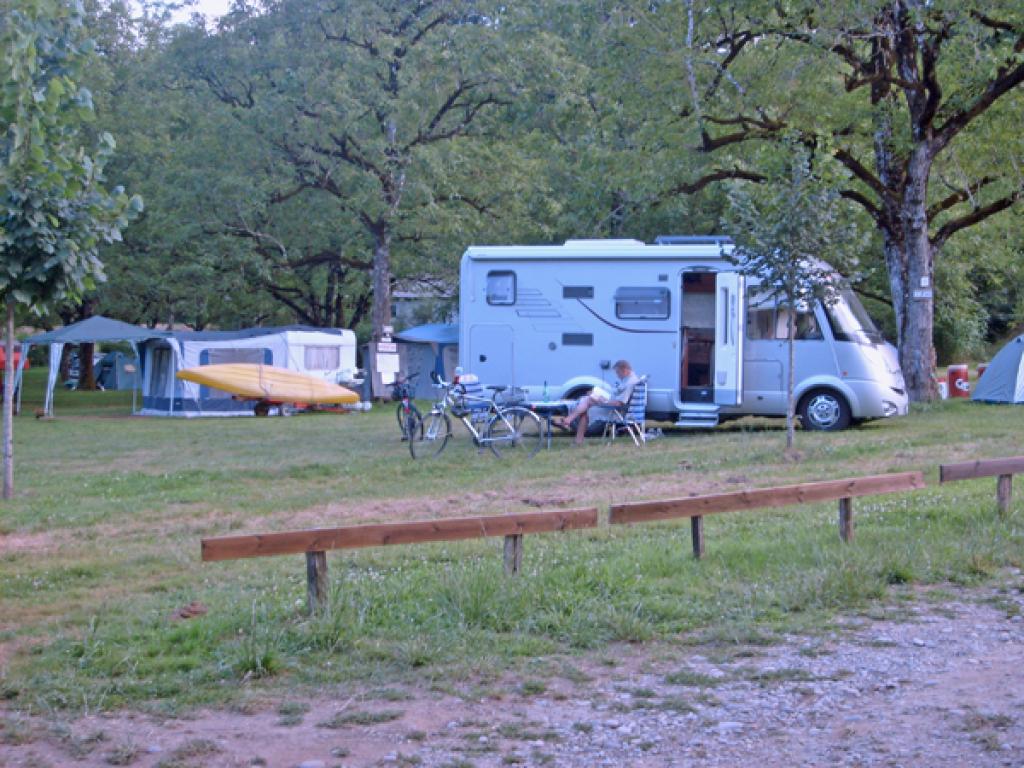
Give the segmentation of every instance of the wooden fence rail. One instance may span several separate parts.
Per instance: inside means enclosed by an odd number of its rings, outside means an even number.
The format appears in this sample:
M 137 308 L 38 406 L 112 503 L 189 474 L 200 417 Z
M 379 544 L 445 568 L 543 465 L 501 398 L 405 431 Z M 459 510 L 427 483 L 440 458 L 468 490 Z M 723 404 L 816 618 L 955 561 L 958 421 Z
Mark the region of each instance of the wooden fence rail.
M 1012 475 L 1024 473 L 1024 456 L 1017 456 L 940 465 L 940 483 L 944 483 L 986 477 L 997 477 L 997 507 L 1000 514 L 1005 515 L 1009 513 L 1012 502 Z
M 853 539 L 853 498 L 863 496 L 907 491 L 926 487 L 922 472 L 906 472 L 758 489 L 677 499 L 626 503 L 611 506 L 609 516 L 609 524 L 627 524 L 684 518 L 691 518 L 691 532 L 694 556 L 699 558 L 704 555 L 703 515 L 779 507 L 835 500 L 839 501 L 839 535 L 846 543 Z
M 326 551 L 331 550 L 460 540 L 504 536 L 503 562 L 506 573 L 515 575 L 521 568 L 524 534 L 595 528 L 598 524 L 597 508 L 579 509 L 376 524 L 207 538 L 201 540 L 202 561 L 214 561 L 299 553 L 306 554 L 308 602 L 311 613 L 326 606 L 328 589 Z M 926 487 L 922 472 L 903 472 L 675 499 L 617 504 L 610 507 L 609 523 L 615 525 L 690 518 L 694 557 L 701 558 L 705 552 L 703 515 L 779 507 L 838 500 L 839 536 L 844 543 L 853 539 L 853 498 L 908 491 Z M 1009 513 L 1012 495 L 1012 475 L 1024 473 L 1024 456 L 940 465 L 940 483 L 991 476 L 997 477 L 997 497 L 1000 514 Z
M 593 528 L 598 524 L 597 508 L 587 508 L 504 515 L 470 517 L 376 524 L 305 530 L 224 536 L 201 539 L 202 561 L 216 561 L 276 555 L 306 553 L 308 606 L 312 613 L 327 605 L 327 550 L 462 540 L 498 536 L 505 536 L 504 566 L 507 573 L 514 574 L 520 570 L 522 557 L 522 536 L 526 534 Z

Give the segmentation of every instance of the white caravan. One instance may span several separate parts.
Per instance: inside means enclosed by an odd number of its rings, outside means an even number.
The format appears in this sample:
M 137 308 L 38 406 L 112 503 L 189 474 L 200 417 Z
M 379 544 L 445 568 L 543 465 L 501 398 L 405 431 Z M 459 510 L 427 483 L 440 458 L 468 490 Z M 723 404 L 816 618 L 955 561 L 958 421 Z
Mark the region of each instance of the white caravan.
M 649 379 L 648 416 L 688 427 L 708 427 L 744 415 L 785 416 L 788 359 L 786 311 L 765 298 L 728 257 L 733 248 L 730 238 L 663 236 L 651 246 L 635 240 L 571 240 L 560 246 L 471 246 L 462 257 L 461 268 L 459 355 L 462 367 L 487 383 L 524 386 L 531 401 L 574 397 L 594 386 L 611 384 L 615 359 L 624 358 Z M 810 306 L 798 312 L 795 348 L 795 394 L 804 427 L 827 430 L 841 429 L 852 422 L 907 414 L 908 400 L 895 349 L 882 338 L 853 292 L 845 288 L 836 303 Z

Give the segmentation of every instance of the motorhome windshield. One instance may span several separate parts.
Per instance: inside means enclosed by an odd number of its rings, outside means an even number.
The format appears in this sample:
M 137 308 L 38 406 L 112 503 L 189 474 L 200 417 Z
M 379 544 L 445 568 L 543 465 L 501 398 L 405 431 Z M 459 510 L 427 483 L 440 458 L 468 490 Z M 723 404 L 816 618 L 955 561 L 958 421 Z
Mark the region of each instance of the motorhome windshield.
M 882 343 L 883 338 L 855 293 L 847 286 L 839 291 L 837 299 L 830 303 L 825 303 L 825 311 L 835 340 L 853 342 L 868 345 Z

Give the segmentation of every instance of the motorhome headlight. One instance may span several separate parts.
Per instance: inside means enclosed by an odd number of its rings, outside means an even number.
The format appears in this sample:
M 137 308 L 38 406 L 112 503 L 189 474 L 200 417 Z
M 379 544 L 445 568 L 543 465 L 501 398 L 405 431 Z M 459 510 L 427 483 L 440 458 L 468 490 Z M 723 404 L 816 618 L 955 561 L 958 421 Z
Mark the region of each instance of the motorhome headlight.
M 888 401 L 883 401 L 883 417 L 888 418 L 897 415 L 898 411 L 898 407 L 895 403 Z

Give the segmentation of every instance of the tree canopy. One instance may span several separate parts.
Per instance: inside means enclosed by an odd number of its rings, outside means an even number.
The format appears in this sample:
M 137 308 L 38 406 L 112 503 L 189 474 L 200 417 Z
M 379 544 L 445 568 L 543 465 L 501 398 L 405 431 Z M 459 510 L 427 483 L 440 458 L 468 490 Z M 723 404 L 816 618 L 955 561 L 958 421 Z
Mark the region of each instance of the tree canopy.
M 570 237 L 652 237 L 670 233 L 709 234 L 720 227 L 730 185 L 775 186 L 771 169 L 800 147 L 816 172 L 834 179 L 842 225 L 855 228 L 863 250 L 855 265 L 833 250 L 819 255 L 840 267 L 895 343 L 915 397 L 929 397 L 934 343 L 941 359 L 977 353 L 1024 320 L 1021 198 L 1024 14 L 1018 3 L 901 0 L 838 5 L 760 0 L 653 2 L 630 0 L 546 0 L 526 6 L 465 0 L 286 0 L 238 4 L 222 19 L 180 23 L 109 0 L 94 0 L 88 9 L 103 66 L 93 69 L 89 85 L 103 106 L 98 127 L 117 136 L 121 149 L 110 168 L 148 200 L 148 210 L 123 242 L 101 249 L 110 279 L 93 295 L 97 309 L 138 322 L 184 322 L 195 327 L 286 321 L 355 327 L 365 339 L 390 321 L 389 300 L 396 282 L 414 279 L 457 288 L 459 256 L 471 242 L 557 242 Z

